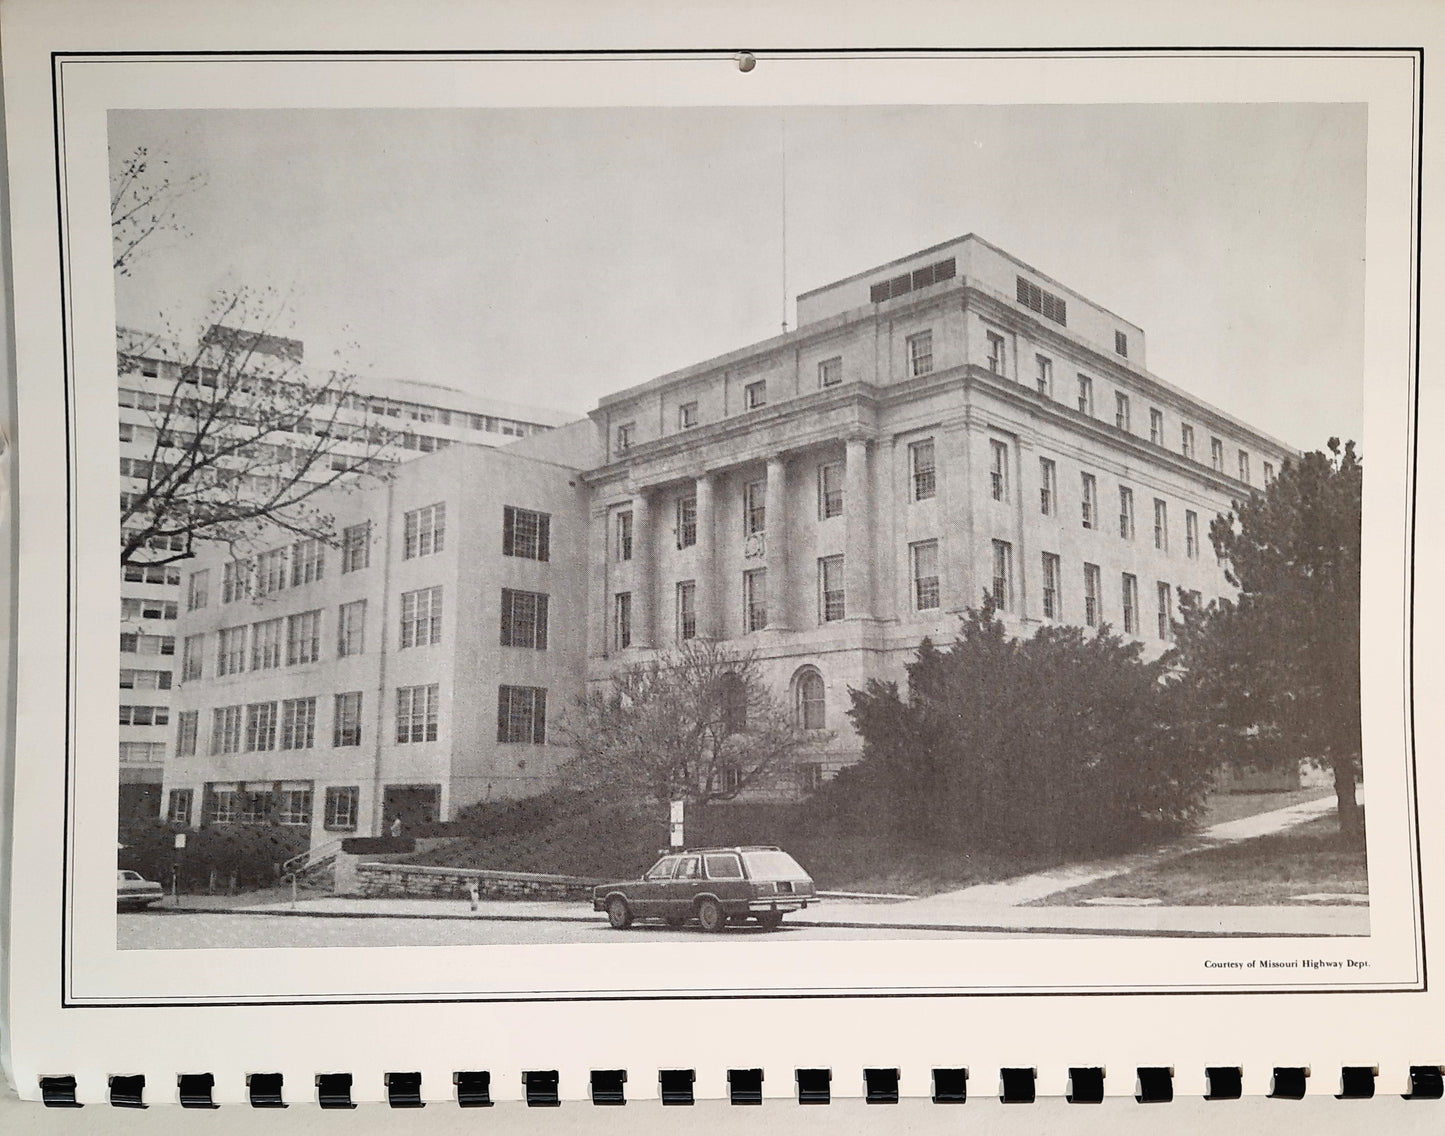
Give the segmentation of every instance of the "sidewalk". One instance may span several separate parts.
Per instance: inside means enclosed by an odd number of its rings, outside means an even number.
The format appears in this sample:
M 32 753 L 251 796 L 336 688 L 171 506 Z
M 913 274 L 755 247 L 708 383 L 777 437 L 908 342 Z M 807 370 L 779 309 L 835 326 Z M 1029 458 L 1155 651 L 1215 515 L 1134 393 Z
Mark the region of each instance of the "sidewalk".
M 1166 847 L 913 899 L 885 902 L 827 899 L 787 917 L 789 922 L 821 927 L 911 930 L 1004 931 L 1079 935 L 1229 937 L 1288 936 L 1364 936 L 1370 934 L 1368 906 L 1304 904 L 1297 906 L 1144 906 L 1032 907 L 1027 905 L 1057 892 L 1126 873 L 1199 850 L 1276 833 L 1325 815 L 1335 807 L 1333 794 L 1284 808 L 1216 825 Z M 329 896 L 225 909 L 236 914 L 344 918 L 411 918 L 510 921 L 594 922 L 605 918 L 584 901 L 480 900 L 474 912 L 468 900 Z M 194 906 L 183 902 L 177 913 L 217 910 L 198 900 Z

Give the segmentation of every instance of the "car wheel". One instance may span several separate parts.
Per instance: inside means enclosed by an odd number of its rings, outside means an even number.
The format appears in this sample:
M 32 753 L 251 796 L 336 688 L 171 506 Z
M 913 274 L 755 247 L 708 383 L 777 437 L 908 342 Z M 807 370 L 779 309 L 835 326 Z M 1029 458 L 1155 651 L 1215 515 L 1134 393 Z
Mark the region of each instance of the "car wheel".
M 763 930 L 770 931 L 777 929 L 781 924 L 783 919 L 783 912 L 773 911 L 761 913 L 757 916 L 757 921 L 759 925 Z
M 631 924 L 633 919 L 632 913 L 625 899 L 620 896 L 614 896 L 608 900 L 606 907 L 610 926 L 614 929 L 619 930 L 627 929 Z
M 704 898 L 698 903 L 697 910 L 698 919 L 704 931 L 714 933 L 722 931 L 727 923 L 727 917 L 716 900 L 709 898 Z

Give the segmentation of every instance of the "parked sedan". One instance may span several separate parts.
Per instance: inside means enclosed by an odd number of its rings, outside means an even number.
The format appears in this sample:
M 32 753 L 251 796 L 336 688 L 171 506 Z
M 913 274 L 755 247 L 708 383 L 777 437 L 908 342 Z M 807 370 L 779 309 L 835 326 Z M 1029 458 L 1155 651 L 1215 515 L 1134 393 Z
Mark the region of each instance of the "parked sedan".
M 162 900 L 165 894 L 161 884 L 144 879 L 138 872 L 131 870 L 118 870 L 117 909 L 144 909 Z
M 706 932 L 720 932 L 729 922 L 738 923 L 751 919 L 768 931 L 777 928 L 787 912 L 800 910 L 817 901 L 813 879 L 791 856 L 774 846 L 691 849 L 662 856 L 639 880 L 602 884 L 593 889 L 593 910 L 606 912 L 613 929 L 624 930 L 636 919 L 657 918 L 676 928 L 695 918 Z

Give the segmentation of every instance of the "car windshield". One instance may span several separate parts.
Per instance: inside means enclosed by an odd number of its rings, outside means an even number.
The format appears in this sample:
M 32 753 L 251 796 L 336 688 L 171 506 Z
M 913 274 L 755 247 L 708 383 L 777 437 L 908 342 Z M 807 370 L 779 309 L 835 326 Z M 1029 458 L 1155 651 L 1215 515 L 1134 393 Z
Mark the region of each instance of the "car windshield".
M 677 861 L 677 857 L 666 857 L 655 864 L 646 874 L 644 878 L 648 880 L 666 879 L 671 878 Z
M 136 872 L 128 870 L 121 870 L 118 874 L 120 880 L 140 880 L 142 877 Z
M 751 878 L 770 880 L 808 878 L 807 872 L 788 854 L 779 850 L 743 852 Z

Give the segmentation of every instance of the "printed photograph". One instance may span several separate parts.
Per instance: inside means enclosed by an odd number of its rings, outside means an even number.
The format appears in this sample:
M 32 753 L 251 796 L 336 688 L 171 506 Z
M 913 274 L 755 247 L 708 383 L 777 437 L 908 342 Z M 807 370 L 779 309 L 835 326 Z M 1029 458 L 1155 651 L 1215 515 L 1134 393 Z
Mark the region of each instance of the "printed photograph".
M 1368 937 L 1360 678 L 1367 120 L 1360 104 L 110 111 L 120 514 L 117 947 L 127 949 L 1088 937 Z

